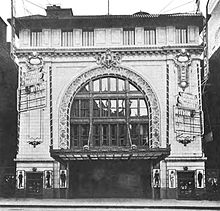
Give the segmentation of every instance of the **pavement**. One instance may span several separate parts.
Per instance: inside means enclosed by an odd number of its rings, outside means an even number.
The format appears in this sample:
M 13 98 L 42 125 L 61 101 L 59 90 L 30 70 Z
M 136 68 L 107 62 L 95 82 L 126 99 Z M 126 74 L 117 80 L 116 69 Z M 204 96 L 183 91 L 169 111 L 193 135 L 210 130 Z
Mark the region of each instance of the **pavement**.
M 11 208 L 15 207 L 26 208 L 68 208 L 84 208 L 91 209 L 89 208 L 118 209 L 143 209 L 147 208 L 152 209 L 163 209 L 165 208 L 171 210 L 189 209 L 198 210 L 220 210 L 220 201 L 196 200 L 183 200 L 167 199 L 157 200 L 147 199 L 125 198 L 127 199 L 119 198 L 113 198 L 79 199 L 43 199 L 21 198 L 0 198 L 0 211 L 3 208 Z

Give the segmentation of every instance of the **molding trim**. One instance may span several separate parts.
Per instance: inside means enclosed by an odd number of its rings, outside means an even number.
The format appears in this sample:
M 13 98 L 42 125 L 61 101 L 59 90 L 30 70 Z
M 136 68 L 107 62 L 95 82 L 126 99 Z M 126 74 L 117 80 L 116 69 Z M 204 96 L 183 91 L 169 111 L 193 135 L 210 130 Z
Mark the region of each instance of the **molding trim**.
M 101 54 L 106 52 L 106 47 L 100 47 L 98 48 L 94 46 L 94 47 L 87 48 L 83 47 L 77 48 L 76 46 L 75 48 L 71 47 L 61 48 L 63 47 L 57 48 L 46 48 L 40 47 L 36 48 L 24 48 L 16 49 L 16 55 L 18 58 L 27 57 L 34 54 L 32 53 L 37 51 L 39 55 L 43 57 L 73 57 L 71 56 L 79 57 L 98 56 Z M 180 53 L 182 49 L 188 50 L 186 51 L 191 54 L 196 54 L 200 55 L 203 51 L 203 46 L 199 45 L 176 45 L 172 46 L 161 46 L 163 47 L 155 46 L 151 46 L 145 47 L 141 46 L 121 47 L 113 47 L 108 49 L 113 53 L 120 53 L 121 56 L 148 55 L 160 55 L 175 54 Z

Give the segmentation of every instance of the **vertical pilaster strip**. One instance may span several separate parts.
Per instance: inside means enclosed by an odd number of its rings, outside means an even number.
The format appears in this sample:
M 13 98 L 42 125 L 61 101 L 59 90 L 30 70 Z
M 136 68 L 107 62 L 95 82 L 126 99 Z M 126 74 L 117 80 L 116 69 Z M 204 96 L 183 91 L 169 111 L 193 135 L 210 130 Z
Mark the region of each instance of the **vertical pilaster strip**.
M 50 103 L 50 146 L 52 149 L 53 145 L 53 111 L 52 107 L 53 109 L 52 100 L 52 66 L 50 66 L 49 69 L 49 87 Z
M 196 65 L 197 73 L 198 89 L 198 100 L 199 106 L 200 118 L 201 130 L 201 134 L 202 136 L 204 132 L 204 128 L 203 123 L 204 123 L 202 109 L 202 97 L 201 82 L 201 69 L 199 64 L 197 63 Z
M 169 64 L 167 64 L 166 67 L 166 142 L 168 146 L 169 144 L 169 90 L 170 92 L 169 87 Z
M 19 147 L 20 137 L 20 111 L 21 95 L 20 91 L 22 80 L 22 67 L 19 68 L 18 77 L 18 82 L 17 97 L 17 113 L 18 111 L 17 118 L 17 151 Z

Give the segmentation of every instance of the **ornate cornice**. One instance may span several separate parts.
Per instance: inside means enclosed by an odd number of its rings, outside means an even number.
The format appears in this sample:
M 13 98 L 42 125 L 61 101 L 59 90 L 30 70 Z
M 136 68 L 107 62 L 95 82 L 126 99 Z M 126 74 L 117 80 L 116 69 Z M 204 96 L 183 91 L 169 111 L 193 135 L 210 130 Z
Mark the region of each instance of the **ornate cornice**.
M 150 117 L 151 124 L 150 145 L 151 148 L 156 148 L 161 146 L 160 129 L 160 124 L 161 120 L 159 104 L 157 97 L 155 93 L 148 83 L 141 76 L 134 72 L 126 68 L 119 66 L 115 67 L 108 68 L 98 67 L 85 72 L 78 77 L 74 79 L 71 83 L 67 88 L 60 102 L 59 111 L 59 149 L 70 149 L 70 126 L 69 121 L 71 105 L 75 95 L 81 86 L 91 79 L 97 77 L 104 75 L 110 75 L 121 76 L 125 77 L 129 79 L 141 89 L 146 97 L 149 103 Z
M 38 47 L 40 48 L 24 48 L 16 49 L 16 54 L 18 58 L 27 57 L 33 54 L 33 52 L 38 52 L 39 55 L 43 57 L 86 57 L 90 56 L 94 57 L 106 52 L 106 47 L 100 48 L 95 47 L 85 48 L 79 48 L 75 47 L 75 48 L 70 47 L 66 48 L 58 47 L 60 48 L 44 48 Z M 160 46 L 145 47 L 141 46 L 121 47 L 113 47 L 108 49 L 110 49 L 112 53 L 119 53 L 119 54 L 124 56 L 147 55 L 159 55 L 176 54 L 180 53 L 182 49 L 186 49 L 188 53 L 193 54 L 200 55 L 203 51 L 203 46 L 199 45 L 177 45 L 173 46 L 166 46 L 158 47 Z

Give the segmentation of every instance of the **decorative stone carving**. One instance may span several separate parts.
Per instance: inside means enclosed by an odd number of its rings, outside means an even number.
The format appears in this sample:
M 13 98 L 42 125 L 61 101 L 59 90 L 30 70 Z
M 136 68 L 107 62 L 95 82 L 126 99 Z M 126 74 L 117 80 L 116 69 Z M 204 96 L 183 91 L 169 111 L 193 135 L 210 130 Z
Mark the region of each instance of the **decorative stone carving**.
M 183 50 L 178 54 L 174 60 L 176 65 L 178 69 L 178 83 L 179 87 L 183 89 L 183 92 L 189 85 L 189 68 L 188 68 L 191 64 L 191 58 L 189 54 L 190 53 L 187 53 L 185 49 L 181 49 Z
M 31 138 L 27 143 L 28 143 L 34 147 L 35 149 L 36 147 L 36 146 L 44 142 L 42 140 L 38 138 L 33 138 L 35 139 Z
M 109 50 L 111 49 L 107 49 L 106 52 L 100 55 L 96 56 L 96 60 L 97 64 L 102 66 L 103 67 L 110 68 L 115 66 L 119 64 L 121 60 L 121 56 L 117 53 L 114 53 Z
M 70 124 L 68 123 L 69 119 L 70 111 L 72 102 L 77 92 L 82 85 L 92 78 L 97 77 L 104 75 L 108 75 L 123 76 L 127 78 L 137 85 L 143 92 L 146 96 L 148 100 L 149 104 L 150 115 L 152 119 L 152 128 L 149 143 L 151 148 L 156 148 L 161 146 L 160 135 L 160 123 L 161 118 L 160 114 L 159 103 L 155 93 L 146 81 L 140 76 L 136 73 L 126 68 L 117 66 L 117 67 L 113 66 L 110 71 L 106 68 L 101 67 L 95 68 L 83 73 L 78 77 L 70 84 L 62 98 L 61 103 L 59 107 L 59 147 L 62 149 L 69 149 L 70 147 L 69 142 L 70 144 L 70 128 Z

